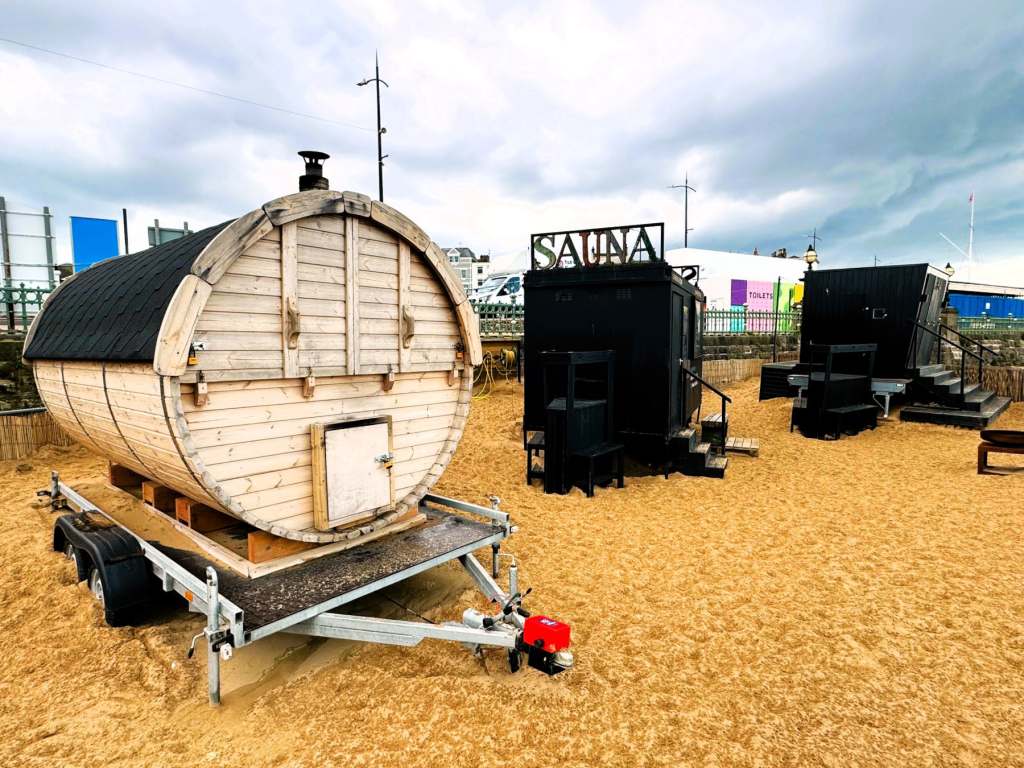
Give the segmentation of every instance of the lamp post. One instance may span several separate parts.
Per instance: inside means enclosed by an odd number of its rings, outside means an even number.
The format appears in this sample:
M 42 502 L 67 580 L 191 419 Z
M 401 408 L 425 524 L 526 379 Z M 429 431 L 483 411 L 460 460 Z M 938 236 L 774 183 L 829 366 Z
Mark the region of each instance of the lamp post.
M 944 271 L 951 279 L 955 272 L 955 270 L 951 263 L 952 262 L 947 262 L 946 267 L 945 265 Z
M 813 265 L 819 261 L 816 251 L 814 249 L 813 245 L 809 245 L 804 255 L 804 259 L 808 266 L 808 271 L 813 271 Z
M 372 82 L 376 84 L 377 143 L 378 166 L 379 186 L 379 199 L 382 203 L 384 199 L 383 186 L 383 171 L 384 159 L 389 156 L 382 153 L 382 135 L 386 132 L 386 128 L 381 126 L 381 114 L 380 85 L 389 86 L 386 82 L 380 79 L 379 74 L 379 61 L 375 52 L 375 77 L 365 79 L 356 84 L 359 86 L 365 86 Z

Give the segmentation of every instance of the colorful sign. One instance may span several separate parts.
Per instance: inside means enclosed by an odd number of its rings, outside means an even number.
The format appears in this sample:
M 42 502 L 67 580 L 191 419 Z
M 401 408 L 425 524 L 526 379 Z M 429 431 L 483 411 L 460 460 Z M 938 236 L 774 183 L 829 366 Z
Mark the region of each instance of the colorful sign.
M 76 272 L 86 268 L 97 262 L 119 255 L 119 245 L 118 222 L 114 220 L 71 216 L 71 236 L 73 261 Z
M 776 312 L 787 313 L 792 311 L 792 305 L 802 297 L 803 284 L 799 284 L 765 281 L 751 281 L 732 278 L 730 295 L 731 301 L 731 309 L 735 316 L 730 323 L 730 331 L 735 332 L 763 332 L 774 329 L 775 320 L 769 313 Z M 790 322 L 789 317 L 779 317 L 779 330 L 788 329 Z
M 582 230 L 535 234 L 531 236 L 531 264 L 533 269 L 543 270 L 563 268 L 587 268 L 612 265 L 659 261 L 664 261 L 664 223 L 651 223 Z

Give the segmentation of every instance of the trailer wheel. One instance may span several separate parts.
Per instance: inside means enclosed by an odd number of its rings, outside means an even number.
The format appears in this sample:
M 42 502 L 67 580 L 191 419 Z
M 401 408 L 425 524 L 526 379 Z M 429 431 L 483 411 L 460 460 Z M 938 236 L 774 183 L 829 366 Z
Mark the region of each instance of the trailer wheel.
M 79 564 L 77 551 L 73 544 L 67 543 L 64 548 L 64 555 L 67 560 L 70 561 L 74 569 L 76 580 L 79 578 Z
M 102 576 L 100 572 L 97 568 L 91 568 L 88 578 L 88 586 L 90 591 L 101 606 L 105 606 L 104 586 Z

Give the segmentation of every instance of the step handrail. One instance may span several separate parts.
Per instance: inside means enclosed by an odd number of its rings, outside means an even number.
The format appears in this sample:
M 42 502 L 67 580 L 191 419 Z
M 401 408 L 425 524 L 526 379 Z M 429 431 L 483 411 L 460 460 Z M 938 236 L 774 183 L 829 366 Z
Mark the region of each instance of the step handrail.
M 709 389 L 720 397 L 722 401 L 721 411 L 722 417 L 722 451 L 724 455 L 727 438 L 728 425 L 726 404 L 734 401 L 722 391 L 686 366 L 684 360 L 680 359 L 680 367 L 683 374 L 683 383 L 685 388 L 686 380 L 686 376 L 691 376 L 699 383 Z M 685 394 L 681 395 L 685 398 Z
M 996 351 L 984 345 L 978 340 L 970 337 L 956 329 L 941 322 L 936 322 L 937 326 L 954 334 L 961 339 L 965 339 L 969 342 L 977 345 L 980 350 L 996 356 L 999 354 Z
M 933 330 L 926 325 L 910 318 L 909 322 L 916 326 L 912 342 L 913 364 L 917 365 L 917 352 L 918 336 L 917 329 L 923 330 L 935 337 L 939 340 L 939 359 L 941 363 L 941 346 L 944 342 L 961 351 L 960 390 L 960 399 L 961 409 L 966 407 L 965 375 L 966 371 L 966 354 L 978 360 L 978 383 L 979 389 L 983 384 L 983 376 L 984 360 L 983 356 L 944 336 Z

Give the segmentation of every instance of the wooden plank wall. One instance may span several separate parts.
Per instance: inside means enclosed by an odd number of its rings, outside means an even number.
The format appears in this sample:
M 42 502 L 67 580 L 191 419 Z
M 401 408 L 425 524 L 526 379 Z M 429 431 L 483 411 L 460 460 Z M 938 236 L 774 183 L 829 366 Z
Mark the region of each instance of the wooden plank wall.
M 205 345 L 193 370 L 202 370 L 210 381 L 230 378 L 232 372 L 241 372 L 252 378 L 284 378 L 296 375 L 327 375 L 449 370 L 456 361 L 456 347 L 461 337 L 450 299 L 421 254 L 402 242 L 402 257 L 410 259 L 400 292 L 399 238 L 366 220 L 338 215 L 320 215 L 284 225 L 290 230 L 282 241 L 282 227 L 276 228 L 245 251 L 217 282 L 198 323 L 195 339 Z M 282 334 L 293 279 L 300 322 L 297 363 Z M 404 348 L 399 334 L 403 300 L 415 321 L 410 348 Z M 346 272 L 353 268 L 357 279 L 349 284 Z M 359 331 L 355 339 L 348 335 L 349 325 Z M 281 253 L 296 259 L 294 270 Z M 349 257 L 350 242 L 355 252 Z
M 202 466 L 249 516 L 292 530 L 310 530 L 313 525 L 313 501 L 310 441 L 310 423 L 386 415 L 393 418 L 395 500 L 412 504 L 419 499 L 406 500 L 433 470 L 440 475 L 439 460 L 446 464 L 455 448 L 450 439 L 456 422 L 463 423 L 472 382 L 466 376 L 450 387 L 445 372 L 398 375 L 390 391 L 383 392 L 381 375 L 319 378 L 313 398 L 303 398 L 300 380 L 260 380 L 245 382 L 210 382 L 208 405 L 196 409 L 191 394 L 192 385 L 182 384 L 182 400 L 191 440 Z
M 164 406 L 163 383 L 148 364 L 36 361 L 33 366 L 38 389 L 47 408 L 63 429 L 88 448 L 144 476 L 158 481 L 196 500 L 213 502 L 183 457 L 181 445 L 172 436 Z

